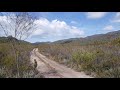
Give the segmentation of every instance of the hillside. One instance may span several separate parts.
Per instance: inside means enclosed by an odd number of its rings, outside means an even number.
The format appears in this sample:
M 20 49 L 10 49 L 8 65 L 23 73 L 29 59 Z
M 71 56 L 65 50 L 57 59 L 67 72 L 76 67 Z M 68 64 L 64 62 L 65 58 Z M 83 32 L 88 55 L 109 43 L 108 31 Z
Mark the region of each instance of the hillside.
M 79 43 L 79 45 L 93 44 L 96 40 L 97 41 L 100 43 L 103 43 L 114 40 L 114 39 L 119 38 L 120 38 L 120 30 L 117 31 L 109 32 L 105 34 L 99 34 L 88 36 L 84 38 L 73 38 L 67 39 L 59 40 L 52 42 L 40 42 L 32 43 L 33 45 L 46 44 L 60 44 L 73 43 Z
M 28 42 L 19 40 L 13 37 L 9 36 L 10 37 L 0 37 L 0 78 L 31 78 L 35 77 L 36 73 L 35 75 L 36 72 L 33 67 L 32 67 L 29 59 L 30 57 L 30 53 L 34 47 Z M 18 72 L 19 70 L 19 74 L 18 76 Z
M 105 34 L 101 34 L 89 36 L 84 38 L 78 38 L 61 40 L 54 42 L 50 44 L 39 44 L 38 47 L 41 54 L 48 56 L 46 57 L 50 58 L 55 61 L 65 65 L 71 68 L 81 72 L 82 71 L 86 72 L 86 74 L 89 74 L 94 76 L 92 77 L 107 78 L 112 78 L 110 77 L 119 78 L 120 76 L 120 39 L 120 31 L 113 31 L 115 32 L 110 32 Z
M 9 43 L 11 41 L 19 42 L 20 43 L 24 43 L 29 44 L 31 43 L 23 40 L 19 40 L 11 36 L 7 36 L 9 37 L 0 37 L 0 43 Z
M 10 36 L 8 37 L 0 37 L 0 77 L 18 77 L 17 74 L 17 68 L 15 56 L 17 56 L 19 61 L 19 65 L 20 75 L 19 77 L 35 77 L 37 71 L 34 71 L 33 67 L 31 65 L 29 60 L 30 58 L 30 53 L 33 49 L 37 47 L 38 48 L 40 53 L 46 56 L 48 59 L 53 60 L 68 67 L 69 68 L 73 69 L 79 72 L 85 72 L 85 73 L 94 77 L 105 78 L 110 78 L 112 77 L 119 78 L 120 76 L 120 31 L 113 31 L 115 32 L 110 32 L 105 34 L 101 34 L 89 36 L 84 38 L 72 38 L 70 39 L 60 40 L 53 42 L 41 42 L 31 43 L 24 41 L 18 40 L 15 38 Z M 14 48 L 12 47 L 12 43 L 9 41 L 15 41 Z M 37 77 L 41 77 L 43 76 L 39 76 Z
M 104 34 L 98 34 L 90 36 L 88 36 L 84 38 L 74 38 L 62 40 L 59 40 L 52 43 L 58 44 L 71 43 L 79 42 L 80 45 L 89 44 L 91 44 L 95 42 L 93 41 L 104 42 L 114 40 L 115 38 L 119 38 L 120 36 L 120 30 L 118 31 L 111 32 Z

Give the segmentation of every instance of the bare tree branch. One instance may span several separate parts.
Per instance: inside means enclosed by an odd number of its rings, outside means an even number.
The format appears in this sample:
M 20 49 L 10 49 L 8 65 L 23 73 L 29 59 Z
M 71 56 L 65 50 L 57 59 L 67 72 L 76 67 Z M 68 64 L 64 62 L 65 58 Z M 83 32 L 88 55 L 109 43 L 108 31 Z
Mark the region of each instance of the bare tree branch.
M 35 29 L 36 28 L 35 26 L 35 22 L 34 24 L 35 19 L 34 17 L 29 15 L 29 13 L 25 12 L 17 12 L 11 13 L 9 12 L 5 14 L 1 12 L 0 13 L 1 15 L 7 18 L 6 19 L 4 22 L 4 20 L 1 22 L 0 23 L 1 30 L 5 33 L 5 36 L 9 37 L 7 36 L 12 35 L 12 37 L 14 37 L 20 40 L 24 40 L 30 36 Z M 19 57 L 20 57 L 17 52 L 19 48 L 15 47 L 18 46 L 15 44 L 17 44 L 14 40 L 9 42 L 11 42 L 11 45 L 14 52 L 15 58 L 17 64 L 16 67 L 17 65 L 18 76 L 18 78 L 20 74 L 19 67 Z

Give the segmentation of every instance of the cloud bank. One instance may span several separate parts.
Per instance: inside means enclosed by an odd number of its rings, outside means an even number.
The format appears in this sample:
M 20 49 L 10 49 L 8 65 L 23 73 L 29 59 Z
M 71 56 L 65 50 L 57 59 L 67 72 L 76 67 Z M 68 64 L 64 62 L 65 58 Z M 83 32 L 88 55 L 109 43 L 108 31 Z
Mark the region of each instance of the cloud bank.
M 105 27 L 104 26 L 103 30 L 110 31 L 114 30 L 114 27 L 111 25 L 109 25 Z
M 120 21 L 120 12 L 117 12 L 115 16 L 111 22 L 115 23 L 119 23 Z
M 108 13 L 106 12 L 87 12 L 86 14 L 87 18 L 92 19 L 98 19 L 103 17 Z
M 41 39 L 51 40 L 52 41 L 63 39 L 72 38 L 80 37 L 84 35 L 84 31 L 77 27 L 68 25 L 65 21 L 60 21 L 56 19 L 51 21 L 47 20 L 49 19 L 44 18 L 40 18 L 36 20 L 35 20 L 34 24 L 35 23 L 37 27 L 36 31 L 35 29 L 34 31 L 30 37 L 31 39 L 33 38 L 37 38 L 39 41 L 39 37 Z M 9 35 L 13 35 L 14 37 L 14 33 L 12 28 L 8 25 L 7 26 L 7 22 L 8 24 L 7 20 L 6 16 L 0 16 L 0 22 L 2 22 L 4 26 L 4 27 L 8 27 L 5 29 L 8 29 L 9 33 Z M 3 34 L 2 30 L 3 32 L 2 28 L 0 28 L 1 32 L 1 34 L 0 32 L 1 36 L 4 36 L 4 32 Z M 10 22 L 12 22 L 11 25 L 12 23 L 15 24 L 11 21 L 8 20 Z M 16 25 L 12 25 L 14 26 Z
M 37 26 L 38 27 L 32 35 L 33 37 L 36 36 L 40 38 L 46 39 L 48 39 L 46 38 L 51 39 L 52 37 L 53 41 L 56 40 L 65 39 L 70 38 L 74 38 L 79 37 L 84 35 L 84 31 L 77 27 L 68 25 L 65 21 L 60 21 L 56 19 L 56 20 L 49 21 L 49 20 L 45 18 L 41 18 L 37 20 L 36 19 L 35 23 Z

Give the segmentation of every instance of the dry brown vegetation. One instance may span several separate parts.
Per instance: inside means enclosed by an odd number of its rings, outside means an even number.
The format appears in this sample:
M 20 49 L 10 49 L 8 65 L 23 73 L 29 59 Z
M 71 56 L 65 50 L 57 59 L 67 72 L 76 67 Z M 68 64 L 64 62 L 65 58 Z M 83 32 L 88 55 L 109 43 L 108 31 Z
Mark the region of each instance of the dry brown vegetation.
M 4 13 L 0 12 L 0 15 L 6 18 L 6 20 L 2 20 L 0 23 L 0 32 L 4 33 L 4 35 L 2 35 L 6 37 L 0 37 L 0 77 L 6 78 L 10 78 L 17 77 L 15 78 L 35 77 L 35 72 L 36 72 L 30 64 L 30 52 L 32 51 L 33 47 L 30 43 L 23 41 L 27 38 L 28 38 L 35 29 L 35 23 L 34 25 L 35 17 L 31 16 L 28 12 L 8 12 Z
M 70 67 L 79 71 L 84 71 L 88 74 L 91 74 L 95 76 L 95 77 L 110 78 L 119 78 L 120 76 L 120 43 L 120 38 L 117 38 L 113 40 L 101 43 L 103 42 L 96 41 L 90 44 L 83 45 L 79 42 L 59 44 L 44 44 L 38 45 L 39 49 L 40 52 L 50 58 L 51 58 L 56 61 L 62 64 L 64 64 Z
M 17 64 L 16 66 L 17 62 L 16 61 L 13 53 L 14 53 L 10 45 L 10 43 L 0 43 L 0 77 L 3 78 L 21 78 L 24 77 L 22 78 L 26 77 L 31 78 L 29 77 L 34 77 L 34 72 L 33 68 L 30 64 L 30 59 L 29 61 L 30 56 L 30 52 L 33 48 L 31 45 L 27 44 L 22 44 L 19 46 L 15 46 L 19 48 L 19 51 L 17 51 L 17 56 L 19 57 L 18 62 L 19 60 L 19 68 L 20 76 L 18 77 L 17 75 L 18 71 L 17 73 L 17 66 L 16 68 Z

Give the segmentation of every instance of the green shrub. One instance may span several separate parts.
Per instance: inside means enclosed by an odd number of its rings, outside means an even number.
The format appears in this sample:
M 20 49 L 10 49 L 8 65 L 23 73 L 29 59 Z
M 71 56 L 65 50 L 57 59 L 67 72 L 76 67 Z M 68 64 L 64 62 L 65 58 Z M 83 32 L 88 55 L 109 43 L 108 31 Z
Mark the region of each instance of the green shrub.
M 8 42 L 4 43 L 0 43 L 0 77 L 3 78 L 18 78 L 17 73 L 18 73 L 17 66 L 17 60 L 15 60 L 15 55 L 19 56 L 18 57 L 19 68 L 20 76 L 19 78 L 33 77 L 37 78 L 35 76 L 35 72 L 33 76 L 31 72 L 34 72 L 34 70 L 32 66 L 30 66 L 30 59 L 29 61 L 30 57 L 30 53 L 34 47 L 32 45 L 23 43 L 19 44 L 16 44 L 14 48 L 16 49 L 16 54 L 14 54 L 12 46 L 11 47 L 10 43 L 6 43 Z M 6 68 L 3 68 L 4 67 Z
M 46 54 L 47 52 L 50 56 L 50 57 L 54 58 L 54 60 L 59 62 L 60 64 L 65 58 L 67 61 L 67 66 L 71 67 L 72 68 L 77 69 L 79 71 L 84 70 L 86 72 L 95 73 L 96 77 L 119 77 L 119 72 L 120 70 L 117 68 L 120 68 L 120 38 L 117 38 L 113 40 L 103 40 L 93 41 L 92 43 L 92 40 L 87 42 L 83 42 L 81 43 L 78 41 L 68 43 L 60 44 L 44 45 L 40 45 L 39 49 L 42 53 L 43 50 L 45 52 L 41 54 Z M 64 61 L 63 63 L 65 63 Z
M 77 64 L 79 70 L 79 65 L 81 65 L 82 69 L 88 69 L 92 67 L 91 64 L 94 60 L 95 58 L 95 57 L 94 53 L 86 52 L 76 52 L 78 53 L 74 53 L 72 56 L 72 61 Z
M 97 74 L 96 78 L 97 77 L 108 78 L 120 78 L 120 68 L 111 68 L 113 69 L 105 70 L 104 72 Z

